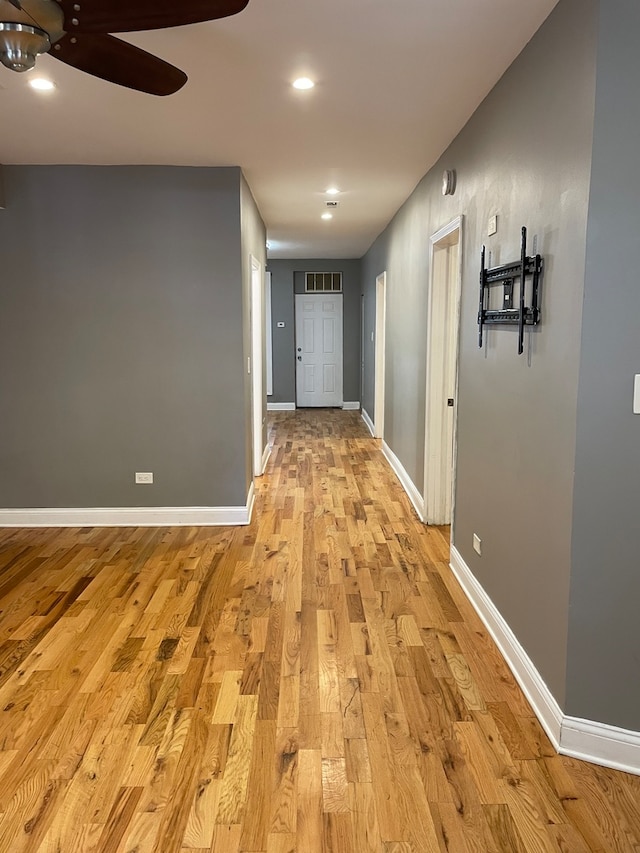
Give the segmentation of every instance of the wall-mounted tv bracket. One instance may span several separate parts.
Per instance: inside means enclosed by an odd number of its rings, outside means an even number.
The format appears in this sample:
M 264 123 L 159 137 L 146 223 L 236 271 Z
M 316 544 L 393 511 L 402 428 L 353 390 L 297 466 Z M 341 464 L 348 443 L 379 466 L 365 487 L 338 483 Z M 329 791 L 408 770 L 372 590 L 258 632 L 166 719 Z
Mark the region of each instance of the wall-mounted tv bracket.
M 480 291 L 478 319 L 479 331 L 479 347 L 483 346 L 483 330 L 486 325 L 509 326 L 518 326 L 518 353 L 522 354 L 524 350 L 524 327 L 538 325 L 540 321 L 539 298 L 539 286 L 544 261 L 540 255 L 528 256 L 526 252 L 527 229 L 522 227 L 521 256 L 519 261 L 489 269 L 485 268 L 486 248 L 482 247 L 481 258 Z M 492 309 L 488 308 L 490 287 L 503 286 L 503 303 L 501 309 Z M 526 277 L 532 275 L 531 305 L 527 307 L 525 303 Z M 515 279 L 520 281 L 518 305 L 514 306 Z

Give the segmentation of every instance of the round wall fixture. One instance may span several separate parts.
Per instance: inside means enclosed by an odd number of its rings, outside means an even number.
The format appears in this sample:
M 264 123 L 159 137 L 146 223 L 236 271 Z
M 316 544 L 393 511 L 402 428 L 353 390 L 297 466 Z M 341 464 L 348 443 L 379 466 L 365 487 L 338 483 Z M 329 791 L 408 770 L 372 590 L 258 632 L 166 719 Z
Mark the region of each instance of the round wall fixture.
M 456 182 L 456 172 L 453 170 L 446 170 L 443 172 L 442 183 L 442 192 L 443 196 L 455 194 Z

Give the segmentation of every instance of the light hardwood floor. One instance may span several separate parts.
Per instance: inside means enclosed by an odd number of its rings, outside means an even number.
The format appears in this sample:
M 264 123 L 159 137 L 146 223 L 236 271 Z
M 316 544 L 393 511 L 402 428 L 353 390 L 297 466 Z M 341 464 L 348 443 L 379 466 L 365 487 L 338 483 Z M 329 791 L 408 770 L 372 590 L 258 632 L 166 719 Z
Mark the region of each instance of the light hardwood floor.
M 640 779 L 557 756 L 448 567 L 448 530 L 422 526 L 357 412 L 303 411 L 275 415 L 272 426 L 273 450 L 266 476 L 260 481 L 254 522 L 247 528 L 0 530 L 0 853 L 473 853 L 627 853 L 640 850 Z

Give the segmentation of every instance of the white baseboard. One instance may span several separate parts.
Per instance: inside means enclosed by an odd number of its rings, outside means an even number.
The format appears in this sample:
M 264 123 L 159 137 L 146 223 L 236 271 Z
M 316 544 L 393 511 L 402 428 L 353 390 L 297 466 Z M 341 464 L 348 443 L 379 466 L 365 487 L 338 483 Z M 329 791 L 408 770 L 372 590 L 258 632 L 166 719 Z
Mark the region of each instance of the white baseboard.
M 362 419 L 369 430 L 372 436 L 375 437 L 375 431 L 373 422 L 370 417 L 364 408 L 363 408 L 361 412 Z
M 225 507 L 139 507 L 117 508 L 70 508 L 0 509 L 0 528 L 17 527 L 21 528 L 36 527 L 141 527 L 184 526 L 238 526 L 250 524 L 254 500 L 254 486 L 252 482 L 245 506 Z
M 398 458 L 383 439 L 382 441 L 382 452 L 396 474 L 412 503 L 421 521 L 424 521 L 424 500 Z
M 295 411 L 297 405 L 293 402 L 277 403 L 271 403 L 267 402 L 267 411 Z
M 562 725 L 560 752 L 569 756 L 640 776 L 640 732 L 627 730 L 596 722 L 565 716 Z
M 471 571 L 456 548 L 451 546 L 451 568 L 468 598 L 493 638 L 555 748 L 559 750 L 562 718 L 562 711 L 531 660 L 511 629 Z
M 248 492 L 246 510 L 246 522 L 242 522 L 242 524 L 250 524 L 251 522 L 254 507 L 255 503 L 255 483 L 252 481 Z
M 451 546 L 451 568 L 468 598 L 494 640 L 555 748 L 562 754 L 640 776 L 640 733 L 565 715 L 533 663 L 511 629 L 471 571 L 456 548 Z
M 261 462 L 261 476 L 265 472 L 268 461 L 271 454 L 271 447 L 268 443 L 264 449 L 264 450 Z
M 358 411 L 360 408 L 360 404 L 359 400 L 354 402 L 343 402 L 342 407 L 343 410 L 351 410 Z

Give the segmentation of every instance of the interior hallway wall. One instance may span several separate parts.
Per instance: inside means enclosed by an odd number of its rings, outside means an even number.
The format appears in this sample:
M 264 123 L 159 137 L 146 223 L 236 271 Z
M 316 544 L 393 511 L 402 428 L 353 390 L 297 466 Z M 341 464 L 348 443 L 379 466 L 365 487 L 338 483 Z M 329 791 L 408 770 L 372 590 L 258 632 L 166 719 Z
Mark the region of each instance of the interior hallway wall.
M 387 270 L 387 341 L 385 439 L 419 490 L 423 493 L 429 235 L 463 214 L 463 271 L 460 342 L 455 546 L 518 638 L 560 705 L 565 701 L 572 509 L 578 372 L 585 262 L 586 227 L 594 114 L 597 7 L 595 0 L 562 0 L 439 161 L 424 178 L 362 260 L 368 328 L 373 328 L 376 275 Z M 482 351 L 477 344 L 478 283 L 481 245 L 486 242 L 493 266 L 518 258 L 521 226 L 525 225 L 545 259 L 541 327 L 527 336 L 526 353 L 518 357 L 514 330 L 488 330 Z M 364 407 L 373 413 L 373 348 L 368 341 Z M 444 168 L 457 171 L 457 188 L 454 196 L 441 196 L 441 178 Z M 498 215 L 498 234 L 487 237 L 488 219 Z M 471 548 L 474 532 L 482 538 L 482 557 Z
M 54 508 L 156 506 L 240 506 L 246 504 L 245 415 L 239 168 L 7 166 L 4 171 L 7 208 L 0 212 L 0 251 L 2 258 L 0 293 L 0 506 L 8 508 Z M 154 472 L 153 486 L 134 485 L 135 471 Z
M 638 284 L 638 232 L 640 221 L 640 171 L 638 167 L 638 141 L 640 137 L 640 103 L 637 93 L 640 76 L 638 37 L 640 30 L 640 7 L 635 0 L 604 0 L 600 5 L 595 125 L 587 245 L 587 257 L 578 402 L 576 469 L 574 502 L 567 713 L 640 732 L 640 631 L 638 627 L 638 604 L 640 600 L 640 416 L 632 414 L 634 375 L 640 372 L 640 288 Z

